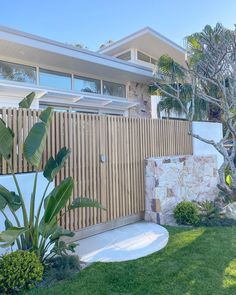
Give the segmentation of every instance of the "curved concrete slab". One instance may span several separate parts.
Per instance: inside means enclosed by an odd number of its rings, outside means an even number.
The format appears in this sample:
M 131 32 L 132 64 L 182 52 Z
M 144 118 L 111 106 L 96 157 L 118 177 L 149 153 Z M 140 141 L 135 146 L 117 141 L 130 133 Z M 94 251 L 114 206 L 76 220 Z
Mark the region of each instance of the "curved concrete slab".
M 168 231 L 163 227 L 154 223 L 144 222 L 136 222 L 138 223 L 131 224 L 90 237 L 78 241 L 78 247 L 76 248 L 76 252 L 82 261 L 87 263 L 98 262 L 115 262 L 132 260 L 140 258 L 158 251 L 166 246 L 169 236 Z

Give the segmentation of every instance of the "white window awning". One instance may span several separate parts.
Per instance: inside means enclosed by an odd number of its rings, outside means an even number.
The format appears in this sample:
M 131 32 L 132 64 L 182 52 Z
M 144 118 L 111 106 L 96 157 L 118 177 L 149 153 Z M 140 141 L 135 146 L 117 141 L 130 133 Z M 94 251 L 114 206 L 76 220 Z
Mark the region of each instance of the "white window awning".
M 67 107 L 88 108 L 107 109 L 111 109 L 125 111 L 137 105 L 139 102 L 131 102 L 126 99 L 122 98 L 91 93 L 80 92 L 71 92 L 54 90 L 52 89 L 40 88 L 36 86 L 23 85 L 17 82 L 11 83 L 5 81 L 0 83 L 0 96 L 5 96 L 9 98 L 10 101 L 11 98 L 22 98 L 26 96 L 31 92 L 35 92 L 36 96 L 35 97 L 40 103 L 49 105 L 58 104 L 63 105 Z

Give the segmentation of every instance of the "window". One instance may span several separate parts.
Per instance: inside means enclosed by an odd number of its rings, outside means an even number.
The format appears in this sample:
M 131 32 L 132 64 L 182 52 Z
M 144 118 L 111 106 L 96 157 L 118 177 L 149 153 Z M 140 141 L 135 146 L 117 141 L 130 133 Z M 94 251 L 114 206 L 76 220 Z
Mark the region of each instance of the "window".
M 138 50 L 137 55 L 138 60 L 139 60 L 150 63 L 150 56 L 147 55 L 139 51 Z
M 139 51 L 137 53 L 137 59 L 142 61 L 150 63 L 156 65 L 157 61 L 155 58 L 153 58 L 150 56 Z
M 103 94 L 105 95 L 121 97 L 126 97 L 126 89 L 125 85 L 111 82 L 105 81 L 103 81 Z
M 131 59 L 131 51 L 128 51 L 124 53 L 117 56 L 117 58 L 128 61 L 129 60 Z
M 0 61 L 0 79 L 15 81 L 20 82 L 36 84 L 36 68 L 34 67 L 24 65 L 13 63 L 2 61 Z
M 45 86 L 46 86 L 58 89 L 67 90 L 71 90 L 71 75 L 69 74 L 62 73 L 48 70 L 44 69 L 40 69 L 39 75 L 40 85 Z
M 74 90 L 77 91 L 85 92 L 96 93 L 101 93 L 101 81 L 96 79 L 87 78 L 78 76 L 75 76 L 74 79 Z
M 157 60 L 153 58 L 151 58 L 151 63 L 155 65 L 157 64 Z

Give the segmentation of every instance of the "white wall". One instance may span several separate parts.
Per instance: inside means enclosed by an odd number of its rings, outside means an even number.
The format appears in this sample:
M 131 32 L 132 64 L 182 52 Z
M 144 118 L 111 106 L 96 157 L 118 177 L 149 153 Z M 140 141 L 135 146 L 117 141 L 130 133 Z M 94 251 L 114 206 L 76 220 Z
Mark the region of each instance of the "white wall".
M 153 95 L 151 95 L 151 118 L 154 119 L 158 118 L 157 111 L 157 107 L 161 99 L 161 96 Z M 186 117 L 186 115 L 184 113 L 182 114 L 181 115 L 173 111 L 171 111 L 169 116 L 173 119 L 174 118 L 181 118 L 185 119 Z M 167 117 L 168 117 L 168 115 L 165 111 L 161 111 L 160 114 L 160 118 Z
M 223 135 L 223 128 L 221 123 L 209 122 L 193 122 L 193 133 L 198 135 L 204 138 L 218 142 L 222 139 Z M 219 154 L 213 146 L 205 143 L 195 138 L 193 138 L 193 154 L 196 155 L 217 155 L 218 166 L 219 168 L 223 161 L 223 156 Z
M 27 211 L 29 211 L 30 205 L 30 199 L 33 187 L 33 185 L 35 173 L 23 173 L 17 175 L 17 179 L 19 183 L 23 196 L 25 200 Z M 42 172 L 40 172 L 38 176 L 38 183 L 36 195 L 36 204 L 35 208 L 38 208 L 42 195 L 48 182 L 44 177 Z M 11 175 L 4 175 L 0 176 L 0 184 L 6 187 L 8 190 L 13 191 L 17 193 L 17 191 L 13 180 Z M 6 230 L 5 229 L 4 223 L 5 219 L 1 213 L 0 214 L 0 231 Z M 5 210 L 5 211 L 10 220 L 14 223 L 14 219 L 8 209 Z M 16 213 L 21 223 L 23 220 L 21 212 L 21 209 L 19 209 Z M 54 184 L 53 183 L 51 183 L 48 189 L 48 193 L 49 192 L 54 188 Z M 0 247 L 0 254 L 4 253 L 10 249 L 1 249 Z

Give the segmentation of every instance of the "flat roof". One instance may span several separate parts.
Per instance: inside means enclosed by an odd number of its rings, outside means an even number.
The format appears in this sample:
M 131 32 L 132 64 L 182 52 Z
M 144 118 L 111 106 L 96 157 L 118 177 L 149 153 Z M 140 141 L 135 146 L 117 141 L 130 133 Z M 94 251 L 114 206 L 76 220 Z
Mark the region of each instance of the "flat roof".
M 59 68 L 69 71 L 82 73 L 90 75 L 97 75 L 105 78 L 118 79 L 122 81 L 128 81 L 147 82 L 151 80 L 152 76 L 152 72 L 149 68 L 121 60 L 114 57 L 84 49 L 78 48 L 74 46 L 27 33 L 4 26 L 0 26 L 0 58 L 6 57 L 14 61 L 18 60 L 24 62 L 31 63 L 36 65 Z
M 149 27 L 146 27 L 142 29 L 115 42 L 111 43 L 97 51 L 99 53 L 107 54 L 113 56 L 115 56 L 120 53 L 128 49 L 135 48 L 147 53 L 156 58 L 159 58 L 162 54 L 167 54 L 182 64 L 186 61 L 184 60 L 185 56 L 185 49 L 153 29 Z

